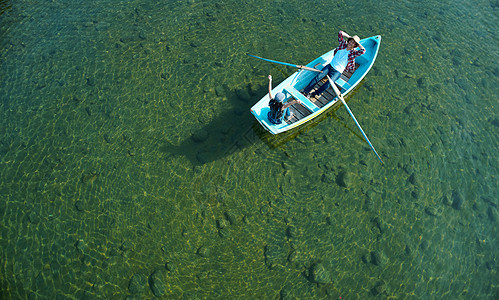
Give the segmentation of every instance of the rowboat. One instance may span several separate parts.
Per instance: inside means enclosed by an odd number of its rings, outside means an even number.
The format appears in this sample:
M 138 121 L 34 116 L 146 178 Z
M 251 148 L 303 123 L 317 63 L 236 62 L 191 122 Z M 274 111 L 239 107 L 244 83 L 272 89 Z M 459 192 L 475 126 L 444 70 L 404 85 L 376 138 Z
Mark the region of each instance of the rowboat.
M 270 99 L 268 93 L 251 108 L 251 112 L 262 126 L 268 131 L 273 134 L 278 134 L 297 127 L 315 118 L 340 102 L 341 95 L 345 96 L 357 86 L 367 74 L 372 67 L 376 59 L 380 45 L 381 39 L 381 35 L 371 37 L 363 39 L 359 42 L 367 51 L 363 54 L 355 59 L 356 68 L 354 72 L 350 73 L 345 71 L 342 75 L 335 83 L 341 93 L 340 98 L 336 93 L 331 86 L 321 94 L 315 97 L 307 98 L 301 92 L 317 74 L 310 69 L 321 70 L 332 61 L 334 54 L 334 49 L 322 55 L 305 66 L 297 66 L 301 69 L 294 73 L 274 88 L 272 90 L 272 96 L 281 91 L 286 97 L 284 103 L 293 99 L 300 100 L 302 104 L 296 103 L 290 106 L 290 111 L 294 114 L 291 118 L 283 120 L 280 124 L 273 124 L 268 120 L 269 104 Z M 329 79 L 323 74 L 324 78 L 318 82 L 312 91 L 317 89 Z

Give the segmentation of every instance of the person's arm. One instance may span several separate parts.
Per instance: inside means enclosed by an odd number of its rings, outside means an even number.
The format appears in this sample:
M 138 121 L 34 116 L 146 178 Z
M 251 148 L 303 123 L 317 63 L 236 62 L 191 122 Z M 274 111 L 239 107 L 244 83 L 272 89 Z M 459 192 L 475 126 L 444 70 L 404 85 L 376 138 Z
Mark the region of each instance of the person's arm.
M 354 57 L 360 56 L 364 54 L 366 51 L 366 49 L 360 44 L 358 44 L 358 48 L 359 46 L 360 50 L 355 50 L 353 51 Z
M 343 31 L 340 31 L 340 33 L 343 37 L 347 38 L 347 39 L 351 37 L 350 35 Z
M 347 44 L 343 37 L 344 37 L 344 35 L 348 36 L 349 35 L 340 30 L 338 33 L 338 39 L 339 45 L 335 50 L 334 55 L 339 50 L 345 49 L 347 46 Z
M 300 103 L 303 103 L 299 100 L 293 100 L 286 103 L 286 104 L 282 106 L 282 110 L 284 110 L 288 108 L 290 106 L 296 103 L 302 104 Z
M 272 93 L 271 95 L 272 85 L 272 76 L 270 75 L 268 76 L 269 82 L 269 88 L 268 86 L 269 90 L 269 98 L 272 99 Z

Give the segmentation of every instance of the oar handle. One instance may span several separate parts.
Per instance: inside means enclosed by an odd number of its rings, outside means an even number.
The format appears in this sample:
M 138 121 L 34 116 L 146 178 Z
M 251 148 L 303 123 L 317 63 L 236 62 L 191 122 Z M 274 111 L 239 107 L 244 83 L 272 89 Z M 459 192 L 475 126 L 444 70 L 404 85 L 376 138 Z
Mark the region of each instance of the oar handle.
M 322 73 L 322 71 L 317 69 L 301 65 L 296 65 L 296 67 L 299 67 L 297 68 L 302 69 L 315 72 Z

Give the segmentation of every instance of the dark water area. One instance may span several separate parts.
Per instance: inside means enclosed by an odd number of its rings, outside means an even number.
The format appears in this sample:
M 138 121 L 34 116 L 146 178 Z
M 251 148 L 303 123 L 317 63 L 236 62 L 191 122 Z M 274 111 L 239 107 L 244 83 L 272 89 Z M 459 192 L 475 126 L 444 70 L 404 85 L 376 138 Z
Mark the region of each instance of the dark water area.
M 55 0 L 42 3 L 0 0 L 0 299 L 234 299 L 498 299 L 498 178 L 499 128 L 498 1 L 321 1 L 69 1 Z M 336 46 L 339 29 L 363 37 L 382 35 L 381 49 L 372 70 L 347 101 L 385 163 L 381 165 L 342 106 L 297 130 L 276 136 L 266 133 L 248 110 L 266 93 L 269 73 L 277 84 L 296 71 L 289 67 L 274 65 L 248 57 L 247 53 L 303 65 Z

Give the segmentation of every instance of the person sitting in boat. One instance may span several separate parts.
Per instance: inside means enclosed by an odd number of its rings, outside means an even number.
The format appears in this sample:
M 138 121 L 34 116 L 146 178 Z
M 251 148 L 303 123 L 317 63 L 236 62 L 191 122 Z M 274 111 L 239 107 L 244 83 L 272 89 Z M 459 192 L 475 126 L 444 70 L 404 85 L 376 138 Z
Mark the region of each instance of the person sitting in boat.
M 317 82 L 323 78 L 325 74 L 329 75 L 333 82 L 337 80 L 345 70 L 352 73 L 355 71 L 355 58 L 365 53 L 366 49 L 360 44 L 360 39 L 356 34 L 352 37 L 345 32 L 340 30 L 338 33 L 339 46 L 335 49 L 333 58 L 330 64 L 323 68 L 321 73 L 316 76 L 302 92 L 307 96 L 315 97 L 322 94 L 330 85 L 329 81 L 327 81 L 317 90 L 310 96 L 310 92 L 317 83 Z M 344 37 L 348 40 L 345 43 Z M 355 50 L 358 46 L 359 50 Z
M 291 118 L 293 114 L 290 111 L 289 107 L 296 103 L 302 104 L 300 100 L 294 100 L 290 101 L 285 104 L 283 102 L 285 98 L 284 94 L 280 92 L 276 93 L 275 97 L 272 97 L 272 77 L 273 76 L 269 75 L 269 97 L 270 99 L 269 104 L 270 110 L 268 114 L 268 120 L 273 124 L 281 124 L 283 117 L 287 119 Z

